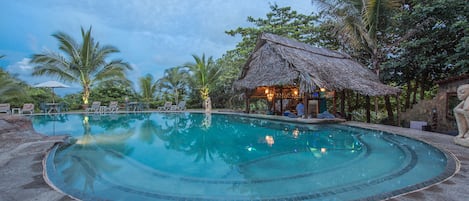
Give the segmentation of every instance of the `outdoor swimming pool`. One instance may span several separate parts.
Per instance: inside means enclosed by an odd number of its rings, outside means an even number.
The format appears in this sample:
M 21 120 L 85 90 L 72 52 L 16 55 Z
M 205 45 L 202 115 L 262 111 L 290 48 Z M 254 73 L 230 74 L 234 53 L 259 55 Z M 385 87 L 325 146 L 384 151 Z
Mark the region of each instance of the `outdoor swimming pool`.
M 287 123 L 232 115 L 191 113 L 142 113 L 140 114 L 84 115 L 32 116 L 33 125 L 36 131 L 50 135 L 69 134 L 74 138 L 73 143 L 56 147 L 47 155 L 46 172 L 49 180 L 61 191 L 83 200 L 304 200 L 333 200 L 382 199 L 420 188 L 446 178 L 450 161 L 446 154 L 425 143 L 397 135 L 341 125 L 312 125 Z

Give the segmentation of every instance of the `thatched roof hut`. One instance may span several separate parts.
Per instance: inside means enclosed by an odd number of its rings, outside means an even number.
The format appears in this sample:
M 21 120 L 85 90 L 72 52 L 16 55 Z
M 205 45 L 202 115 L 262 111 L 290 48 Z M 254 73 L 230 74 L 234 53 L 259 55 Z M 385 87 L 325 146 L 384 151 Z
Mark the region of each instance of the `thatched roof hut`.
M 315 86 L 323 88 L 332 91 L 336 91 L 346 89 L 350 89 L 364 95 L 375 96 L 393 94 L 397 94 L 401 91 L 396 88 L 382 84 L 374 73 L 359 63 L 352 59 L 349 55 L 323 48 L 318 48 L 290 39 L 276 35 L 267 33 L 263 33 L 258 40 L 254 51 L 250 56 L 242 71 L 240 78 L 234 83 L 234 87 L 238 89 L 244 88 L 253 89 L 263 86 L 298 86 L 301 92 L 309 92 L 313 91 Z

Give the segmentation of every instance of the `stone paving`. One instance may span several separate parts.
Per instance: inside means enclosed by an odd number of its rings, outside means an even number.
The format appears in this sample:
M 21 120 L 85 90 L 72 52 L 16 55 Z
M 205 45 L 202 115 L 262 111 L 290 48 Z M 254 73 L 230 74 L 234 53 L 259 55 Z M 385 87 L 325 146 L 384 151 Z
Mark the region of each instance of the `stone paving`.
M 42 162 L 47 151 L 56 143 L 64 141 L 65 137 L 49 137 L 41 135 L 33 131 L 31 121 L 25 117 L 13 115 L 0 115 L 0 200 L 5 201 L 30 201 L 34 200 L 43 201 L 59 201 L 74 200 L 52 188 L 46 183 L 43 177 L 43 166 Z
M 52 137 L 44 136 L 35 132 L 29 119 L 21 116 L 5 115 L 0 115 L 0 200 L 5 201 L 24 200 L 65 201 L 74 199 L 56 190 L 47 184 L 43 176 L 43 159 L 48 150 L 55 144 L 66 140 L 66 136 L 56 136 Z M 387 200 L 404 201 L 418 201 L 422 200 L 435 201 L 451 201 L 468 200 L 469 196 L 469 148 L 458 146 L 453 143 L 453 136 L 405 128 L 373 124 L 369 124 L 356 122 L 344 122 L 343 124 L 359 127 L 384 131 L 414 138 L 424 141 L 448 152 L 455 155 L 457 168 L 453 176 L 441 182 L 416 191 L 390 198 Z M 298 120 L 299 123 L 318 123 L 302 120 Z

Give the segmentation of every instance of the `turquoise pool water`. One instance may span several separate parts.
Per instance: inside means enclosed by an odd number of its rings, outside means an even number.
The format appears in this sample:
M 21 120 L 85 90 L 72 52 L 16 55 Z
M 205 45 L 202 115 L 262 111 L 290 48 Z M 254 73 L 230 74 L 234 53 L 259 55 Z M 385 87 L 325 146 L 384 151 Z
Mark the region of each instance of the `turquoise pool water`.
M 232 115 L 189 113 L 146 113 L 142 114 L 83 115 L 31 116 L 35 130 L 50 135 L 69 134 L 74 138 L 73 143 L 56 147 L 47 155 L 46 172 L 49 179 L 56 187 L 66 193 L 83 200 L 334 200 L 381 199 L 419 188 L 437 181 L 448 167 L 448 160 L 444 153 L 425 143 L 397 135 L 340 125 L 314 125 L 294 124 Z

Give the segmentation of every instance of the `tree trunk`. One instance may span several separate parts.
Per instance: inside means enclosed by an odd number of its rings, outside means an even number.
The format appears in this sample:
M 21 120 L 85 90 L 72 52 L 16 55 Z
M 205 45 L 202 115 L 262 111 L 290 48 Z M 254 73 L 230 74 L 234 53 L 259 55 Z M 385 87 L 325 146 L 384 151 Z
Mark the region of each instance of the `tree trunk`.
M 410 101 L 411 97 L 412 83 L 410 79 L 407 82 L 407 88 L 405 98 L 405 104 L 404 111 L 409 108 L 410 108 Z
M 175 95 L 175 104 L 178 104 L 178 92 L 177 87 L 174 91 Z
M 419 83 L 416 79 L 415 84 L 413 90 L 413 96 L 412 105 L 409 107 L 412 108 L 413 106 L 413 105 L 417 103 L 417 97 L 416 99 L 417 90 L 419 86 Z
M 88 104 L 89 102 L 90 91 L 90 87 L 88 86 L 84 86 L 83 88 L 83 92 L 82 99 L 84 104 Z
M 208 98 L 204 100 L 204 104 L 205 112 L 207 113 L 211 112 L 212 108 L 211 99 L 209 96 Z
M 424 100 L 425 93 L 424 92 L 426 91 L 426 87 L 425 80 L 422 80 L 420 88 L 420 95 L 419 99 L 422 100 Z
M 389 95 L 385 95 L 387 96 L 384 96 L 385 101 L 385 105 L 388 115 L 388 119 L 390 124 L 393 125 L 394 125 L 394 117 Z
M 359 102 L 360 98 L 360 97 L 358 93 L 356 93 L 355 101 L 355 105 L 354 110 L 359 108 L 360 106 L 360 100 Z
M 371 123 L 371 109 L 370 98 L 367 94 L 366 99 L 366 121 L 367 123 Z
M 401 126 L 400 110 L 401 106 L 400 105 L 400 96 L 399 92 L 396 96 L 396 103 L 397 107 L 396 105 L 397 121 L 397 126 Z

